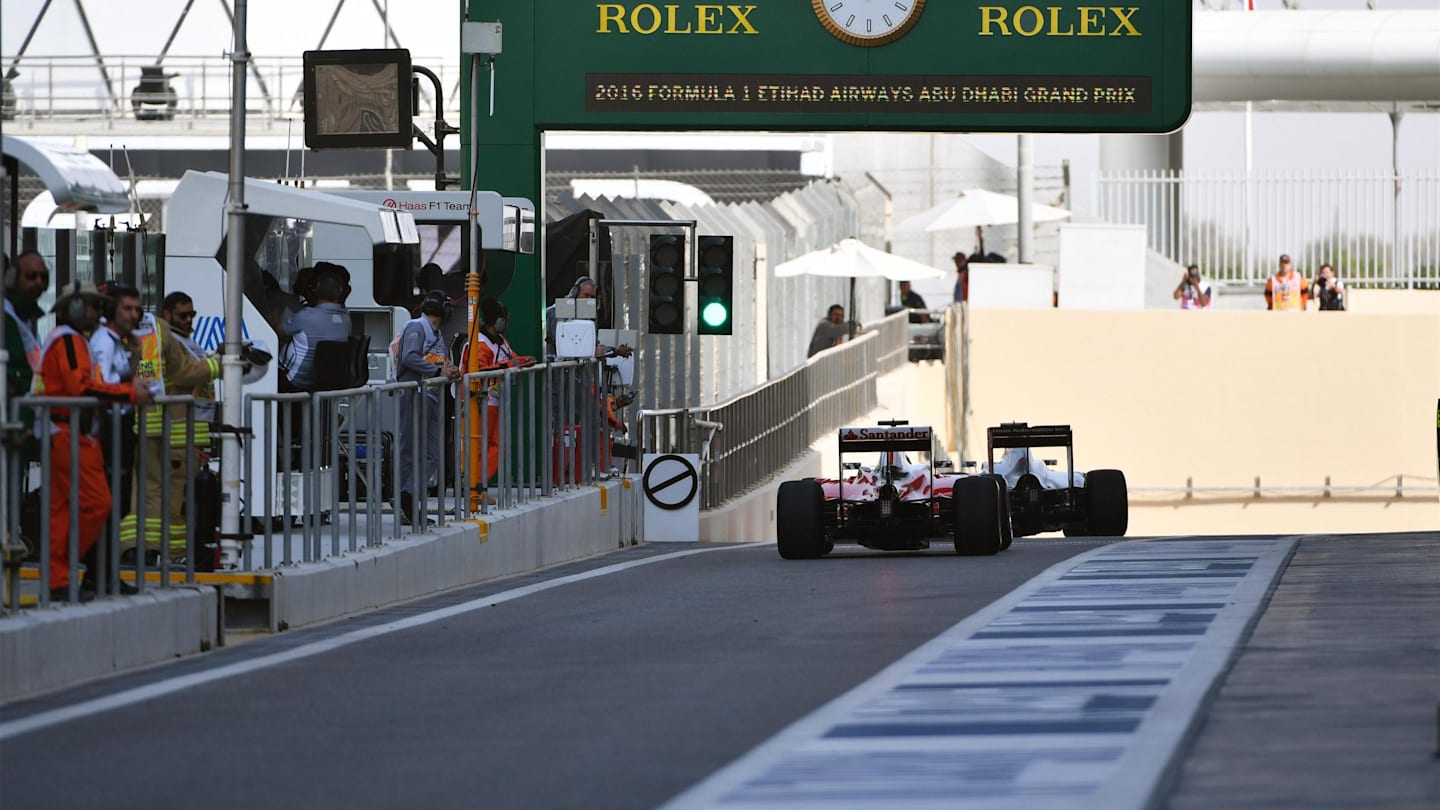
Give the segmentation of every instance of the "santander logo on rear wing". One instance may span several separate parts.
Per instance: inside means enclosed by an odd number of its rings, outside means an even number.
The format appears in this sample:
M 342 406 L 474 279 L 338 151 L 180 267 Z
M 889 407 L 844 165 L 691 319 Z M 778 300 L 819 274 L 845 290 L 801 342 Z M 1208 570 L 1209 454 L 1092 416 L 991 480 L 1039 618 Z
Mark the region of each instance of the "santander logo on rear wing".
M 897 426 L 895 427 L 848 427 L 839 429 L 839 449 L 842 454 L 849 452 L 899 450 L 932 451 L 932 429 L 928 426 Z

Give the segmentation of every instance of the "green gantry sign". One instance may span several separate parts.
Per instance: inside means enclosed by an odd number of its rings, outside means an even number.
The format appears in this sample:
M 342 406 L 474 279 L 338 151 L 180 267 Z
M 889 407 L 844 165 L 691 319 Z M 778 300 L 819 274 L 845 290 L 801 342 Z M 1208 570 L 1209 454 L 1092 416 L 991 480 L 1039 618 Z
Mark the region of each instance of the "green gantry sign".
M 526 65 L 502 54 L 500 71 L 534 71 L 534 123 L 542 128 L 1085 132 L 1165 132 L 1181 127 L 1191 108 L 1191 0 L 1136 0 L 1103 6 L 1095 0 L 1041 0 L 1045 5 L 987 0 L 765 0 L 741 3 L 582 2 L 578 0 L 530 0 L 493 4 L 510 51 L 514 16 L 528 17 L 533 36 L 533 63 Z
M 464 20 L 502 22 L 504 45 L 493 66 L 494 95 L 483 85 L 473 97 L 466 88 L 465 144 L 479 143 L 482 186 L 540 200 L 540 133 L 546 130 L 700 130 L 1163 133 L 1182 126 L 1190 112 L 1192 0 L 1036 0 L 1032 3 L 997 0 L 756 0 L 734 3 L 561 0 L 462 0 Z M 504 293 L 513 310 L 540 309 L 538 275 L 516 266 L 517 287 Z M 470 140 L 468 106 L 483 105 L 481 131 Z

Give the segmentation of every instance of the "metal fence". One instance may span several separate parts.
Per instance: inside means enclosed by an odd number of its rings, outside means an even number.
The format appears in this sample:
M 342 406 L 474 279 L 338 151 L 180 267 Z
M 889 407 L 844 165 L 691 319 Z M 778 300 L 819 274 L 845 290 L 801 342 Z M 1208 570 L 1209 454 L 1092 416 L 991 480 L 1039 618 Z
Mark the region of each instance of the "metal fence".
M 1331 264 L 1340 278 L 1350 286 L 1440 288 L 1440 171 L 1430 170 L 1408 175 L 1368 172 L 1260 172 L 1249 174 L 1169 171 L 1101 174 L 1097 187 L 1099 216 L 1106 221 L 1146 225 L 1150 248 L 1180 264 L 1198 264 L 1205 275 L 1224 285 L 1259 285 L 1275 271 L 1280 254 L 1290 254 L 1302 275 L 1313 276 L 1321 264 Z
M 612 389 L 597 360 L 571 360 L 522 368 L 477 372 L 454 381 L 444 378 L 311 393 L 254 394 L 246 397 L 247 422 L 242 437 L 243 468 L 251 471 L 242 483 L 242 532 L 250 539 L 219 538 L 218 527 L 196 517 L 205 500 L 195 487 L 203 462 L 197 455 L 193 397 L 157 397 L 147 408 L 163 407 L 162 434 L 175 430 L 185 463 L 165 465 L 160 474 L 162 525 L 172 511 L 171 479 L 181 479 L 187 540 L 182 555 L 165 545 L 152 564 L 143 553 L 122 564 L 121 518 L 125 504 L 119 455 L 109 460 L 105 475 L 112 505 L 97 571 L 82 567 L 79 513 L 85 506 L 77 475 L 65 495 L 69 506 L 68 537 L 52 538 L 50 517 L 56 461 L 49 442 L 26 442 L 19 416 L 33 413 L 37 424 L 49 425 L 54 408 L 69 409 L 68 458 L 76 458 L 78 444 L 108 430 L 113 448 L 121 446 L 121 417 L 92 398 L 25 397 L 7 401 L 0 415 L 6 434 L 0 491 L 5 557 L 5 607 L 20 608 L 21 580 L 38 569 L 40 606 L 50 605 L 50 552 L 55 543 L 69 543 L 67 601 L 77 601 L 82 583 L 99 581 L 98 593 L 193 582 L 207 555 L 220 552 L 239 569 L 250 571 L 314 561 L 396 541 L 446 521 L 510 509 L 594 482 L 610 474 L 610 432 L 604 409 Z M 134 519 L 143 537 L 156 517 L 146 515 L 147 454 L 136 450 Z M 413 448 L 412 478 L 402 481 L 398 449 Z M 443 429 L 447 389 L 454 393 L 454 416 L 448 442 Z M 401 398 L 428 398 L 434 405 L 399 411 Z M 407 521 L 400 492 L 413 492 L 414 507 Z M 422 461 L 433 452 L 437 467 L 432 481 Z M 497 403 L 495 419 L 485 418 L 492 389 Z M 486 451 L 493 438 L 498 447 L 494 462 Z M 395 412 L 408 412 L 409 423 L 398 423 Z
M 20 124 L 51 119 L 113 119 L 130 117 L 143 106 L 149 122 L 160 124 L 171 119 L 178 128 L 201 118 L 214 118 L 223 122 L 231 115 L 232 61 L 222 54 L 198 56 L 166 55 L 161 66 L 174 95 L 141 92 L 136 100 L 143 69 L 156 67 L 155 55 L 106 54 L 101 62 L 93 55 L 28 56 L 5 60 L 17 72 L 9 81 L 8 91 L 14 93 L 12 107 L 8 98 L 4 117 Z M 299 56 L 250 56 L 251 80 L 247 84 L 247 113 L 272 118 L 300 117 L 302 110 L 303 58 Z M 414 62 L 435 72 L 446 95 L 436 103 L 430 83 L 420 82 L 421 111 L 432 118 L 438 106 L 449 120 L 458 119 L 460 70 L 456 57 L 415 56 Z M 163 107 L 166 111 L 161 118 L 153 115 Z
M 641 412 L 641 450 L 648 453 L 698 453 L 702 460 L 702 508 L 712 509 L 762 484 L 797 460 L 815 441 L 877 407 L 876 380 L 906 364 L 908 355 L 908 315 L 902 312 L 879 321 L 856 339 L 820 353 L 795 370 L 736 397 L 706 408 L 649 410 Z
M 50 605 L 54 549 L 63 543 L 67 568 L 64 601 L 79 601 L 83 585 L 100 594 L 121 592 L 120 576 L 122 515 L 132 503 L 123 488 L 119 449 L 125 440 L 122 411 L 89 397 L 21 397 L 8 402 L 16 422 L 5 422 L 4 489 L 0 494 L 5 532 L 5 607 L 19 609 L 23 563 L 31 559 L 38 565 L 38 605 Z M 194 396 L 161 396 L 136 409 L 135 424 L 143 424 L 146 415 L 159 408 L 161 435 L 136 438 L 133 513 L 137 536 L 132 587 L 142 593 L 149 585 L 147 553 L 142 553 L 155 526 L 161 549 L 170 548 L 168 526 L 175 502 L 172 481 L 181 476 L 181 510 L 187 528 L 195 525 L 195 477 L 197 469 Z M 109 509 L 101 516 L 85 514 L 100 502 L 78 470 L 83 462 L 82 443 L 100 455 L 99 438 L 108 433 L 109 447 L 118 449 L 105 459 L 103 473 L 109 493 Z M 172 583 L 171 572 L 183 572 L 183 582 L 193 584 L 199 549 L 192 531 L 178 559 L 161 550 L 155 564 L 161 588 Z M 168 453 L 159 454 L 172 461 L 160 466 L 160 515 L 148 515 L 145 485 L 150 473 L 147 446 L 153 443 L 171 450 L 181 448 L 183 461 L 178 467 Z M 58 497 L 63 502 L 66 537 L 52 536 L 52 507 Z M 105 530 L 98 537 L 85 537 L 85 524 L 99 517 L 106 518 Z M 99 543 L 96 571 L 85 571 L 82 562 L 87 550 Z M 65 466 L 65 485 L 56 487 L 56 467 Z M 181 443 L 169 438 L 172 432 L 184 434 Z M 65 453 L 58 466 L 54 456 L 56 451 Z M 34 429 L 26 430 L 21 426 L 33 419 Z

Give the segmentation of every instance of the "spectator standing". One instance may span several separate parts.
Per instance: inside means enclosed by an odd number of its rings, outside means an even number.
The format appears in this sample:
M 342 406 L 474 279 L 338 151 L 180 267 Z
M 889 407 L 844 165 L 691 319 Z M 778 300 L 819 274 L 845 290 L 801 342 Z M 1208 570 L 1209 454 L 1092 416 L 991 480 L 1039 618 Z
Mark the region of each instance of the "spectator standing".
M 72 417 L 68 408 L 54 408 L 50 414 L 51 424 L 40 428 L 51 444 L 50 497 L 50 599 L 68 599 L 70 558 L 69 550 L 72 479 L 77 482 L 78 553 L 83 558 L 98 538 L 111 509 L 111 494 L 104 470 L 103 454 L 94 432 L 96 424 L 93 413 L 77 414 L 73 427 L 80 435 L 72 436 Z M 76 282 L 63 289 L 54 307 L 57 325 L 47 337 L 31 391 L 38 396 L 71 397 L 95 397 L 104 401 L 142 404 L 150 400 L 150 392 L 143 383 L 117 384 L 105 383 L 91 357 L 87 335 L 98 327 L 102 309 L 107 301 L 93 284 Z M 72 438 L 78 446 L 78 456 L 71 458 Z M 89 601 L 89 594 L 81 594 L 82 601 Z
M 826 319 L 821 321 L 813 332 L 807 355 L 811 357 L 820 352 L 844 342 L 849 337 L 851 325 L 858 329 L 858 324 L 846 324 L 844 313 L 844 308 L 839 304 L 833 304 L 828 309 Z
M 1319 311 L 1342 311 L 1346 309 L 1346 291 L 1342 282 L 1336 277 L 1332 266 L 1328 264 L 1322 264 L 1314 284 L 1314 297 L 1319 303 Z
M 1201 277 L 1198 265 L 1192 264 L 1187 269 L 1185 274 L 1173 294 L 1174 299 L 1180 301 L 1180 307 L 1184 310 L 1207 310 L 1211 308 L 1212 302 L 1212 289 L 1210 284 Z
M 1268 310 L 1281 311 L 1304 311 L 1309 300 L 1309 288 L 1307 280 L 1295 271 L 1288 254 L 1282 254 L 1279 259 L 1279 268 L 1275 274 L 1267 280 L 1264 295 Z
M 414 511 L 414 472 L 416 451 L 413 424 L 417 405 L 421 411 L 420 419 L 424 432 L 425 459 L 422 474 L 422 492 L 439 470 L 439 460 L 441 417 L 441 387 L 433 386 L 420 390 L 404 390 L 400 395 L 397 426 L 400 450 L 401 519 L 406 525 L 414 524 L 417 518 Z M 442 376 L 455 380 L 460 376 L 459 369 L 447 360 L 440 325 L 447 315 L 448 304 L 443 290 L 433 290 L 420 302 L 420 315 L 406 323 L 393 346 L 398 382 L 416 382 Z
M 322 263 L 313 270 L 313 288 L 310 299 L 314 304 L 291 314 L 284 326 L 284 333 L 290 339 L 282 355 L 286 379 L 295 390 L 313 390 L 316 384 L 314 365 L 315 345 L 324 341 L 349 341 L 351 324 L 349 314 L 341 302 L 349 291 L 345 279 L 336 271 L 337 265 Z
M 89 346 L 93 362 L 102 380 L 108 384 L 129 386 L 132 382 L 139 351 L 133 335 L 141 319 L 141 299 L 138 289 L 120 283 L 108 282 L 100 286 L 101 293 L 110 299 L 99 327 L 90 335 Z M 120 480 L 111 482 L 111 492 L 120 501 L 121 517 L 128 513 L 132 493 L 134 456 L 136 442 L 134 407 L 128 403 L 117 403 L 102 409 L 98 430 L 106 476 L 118 467 Z M 96 542 L 83 560 L 88 571 L 99 571 L 100 556 L 107 552 L 107 543 Z M 94 578 L 87 578 L 83 586 L 89 591 L 99 588 Z M 128 583 L 120 582 L 121 593 L 134 593 L 137 589 Z M 119 412 L 119 434 L 114 431 L 114 415 Z
M 41 345 L 36 336 L 35 323 L 43 313 L 38 304 L 39 297 L 48 289 L 50 278 L 49 270 L 41 256 L 33 251 L 25 251 L 6 266 L 4 282 L 4 314 L 5 348 L 8 354 L 6 390 L 11 399 L 26 395 L 31 390 L 33 375 L 39 370 L 41 359 Z M 32 415 L 26 414 L 27 429 Z
M 192 298 L 185 293 L 177 291 L 168 295 L 162 304 L 161 317 L 169 324 L 171 333 L 176 341 L 195 359 L 207 362 L 213 355 L 199 346 L 192 338 L 196 312 Z M 216 397 L 214 380 L 207 380 L 191 392 L 195 398 L 194 417 L 196 424 L 195 439 L 197 446 L 209 446 L 211 442 L 210 428 L 216 421 Z
M 188 529 L 185 517 L 185 447 L 192 414 L 185 404 L 175 404 L 141 410 L 137 420 L 137 432 L 142 436 L 137 457 L 145 462 L 145 476 L 132 499 L 131 508 L 121 523 L 121 542 L 123 548 L 138 547 L 142 538 L 147 551 L 175 556 L 186 553 Z M 218 357 L 195 358 L 178 340 L 169 320 L 146 314 L 134 334 L 139 344 L 139 358 L 134 375 L 136 386 L 146 385 L 152 394 L 191 395 L 195 389 L 217 379 L 222 372 Z M 172 293 L 161 306 L 178 322 L 193 323 L 194 312 L 193 301 L 183 292 Z M 196 444 L 208 440 L 208 427 L 197 423 L 194 428 Z M 137 515 L 143 497 L 145 524 L 142 532 Z M 168 486 L 170 514 L 164 514 L 163 503 Z M 169 414 L 169 428 L 166 432 L 165 413 Z
M 470 495 L 471 511 L 478 510 L 481 500 L 491 505 L 496 501 L 484 491 L 488 484 L 498 474 L 499 460 L 501 384 L 500 379 L 487 379 L 472 384 L 472 392 L 483 392 L 483 416 L 481 398 L 472 395 L 470 409 L 469 461 L 470 479 L 475 489 Z M 508 327 L 508 311 L 501 302 L 491 296 L 479 300 L 480 321 L 474 331 L 475 337 L 467 347 L 464 372 L 469 373 L 526 367 L 535 363 L 533 358 L 516 354 L 504 335 Z M 485 443 L 481 443 L 481 419 L 484 419 Z
M 951 257 L 956 269 L 957 279 L 954 287 L 953 300 L 957 303 L 968 301 L 968 257 L 962 252 L 957 252 Z

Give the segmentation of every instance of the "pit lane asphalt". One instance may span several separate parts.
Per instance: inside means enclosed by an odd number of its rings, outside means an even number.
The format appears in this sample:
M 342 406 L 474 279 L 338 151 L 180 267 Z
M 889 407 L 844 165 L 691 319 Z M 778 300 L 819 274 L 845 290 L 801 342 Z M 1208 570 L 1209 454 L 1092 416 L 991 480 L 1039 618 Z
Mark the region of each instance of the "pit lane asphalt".
M 0 742 L 0 805 L 9 806 L 164 808 L 182 802 L 210 807 L 303 806 L 310 808 L 475 807 L 498 808 L 644 808 L 658 805 L 1055 563 L 1110 541 L 1099 539 L 1022 540 L 997 557 L 964 558 L 945 551 L 884 555 L 844 546 L 828 559 L 782 562 L 772 545 L 740 547 L 679 558 L 572 583 L 419 626 L 26 733 Z M 636 548 L 527 576 L 464 589 L 321 627 L 291 632 L 0 709 L 0 723 L 339 637 L 348 633 L 609 565 L 664 555 L 687 545 L 667 544 Z

